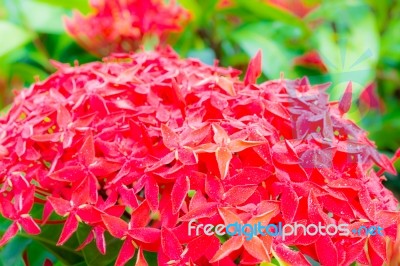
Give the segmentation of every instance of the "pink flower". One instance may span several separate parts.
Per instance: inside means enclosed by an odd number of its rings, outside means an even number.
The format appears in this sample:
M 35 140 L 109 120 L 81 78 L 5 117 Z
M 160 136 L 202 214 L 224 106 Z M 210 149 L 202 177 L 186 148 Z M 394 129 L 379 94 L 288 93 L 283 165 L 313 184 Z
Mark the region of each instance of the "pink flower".
M 43 82 L 36 83 L 16 97 L 10 111 L 0 119 L 0 214 L 13 222 L 0 241 L 2 246 L 22 229 L 29 234 L 39 234 L 41 225 L 45 227 L 52 212 L 66 219 L 58 244 L 63 245 L 78 229 L 81 222 L 92 228 L 87 237 L 77 248 L 81 249 L 94 240 L 100 252 L 107 255 L 104 233 L 108 233 L 124 242 L 115 263 L 122 266 L 137 253 L 136 265 L 147 265 L 144 253 L 157 251 L 159 265 L 234 265 L 238 261 L 243 265 L 255 265 L 273 258 L 289 265 L 310 265 L 307 256 L 325 265 L 347 265 L 354 262 L 373 265 L 396 264 L 399 241 L 399 221 L 398 201 L 382 184 L 383 172 L 396 173 L 392 163 L 400 156 L 398 151 L 392 159 L 379 153 L 364 131 L 346 117 L 352 101 L 351 82 L 339 102 L 329 102 L 326 84 L 311 86 L 306 78 L 295 80 L 276 80 L 255 84 L 261 73 L 261 53 L 252 60 L 243 81 L 238 78 L 240 72 L 234 69 L 206 65 L 195 59 L 180 59 L 169 47 L 157 51 L 132 54 L 115 54 L 106 60 L 73 67 L 57 63 L 58 71 Z M 363 226 L 382 226 L 383 236 L 353 235 L 298 235 L 285 238 L 259 235 L 247 240 L 242 236 L 233 236 L 223 240 L 215 236 L 189 234 L 188 224 L 194 218 L 197 224 L 291 223 L 331 225 L 348 224 L 352 228 Z M 31 211 L 33 203 L 45 205 L 42 219 L 32 219 Z

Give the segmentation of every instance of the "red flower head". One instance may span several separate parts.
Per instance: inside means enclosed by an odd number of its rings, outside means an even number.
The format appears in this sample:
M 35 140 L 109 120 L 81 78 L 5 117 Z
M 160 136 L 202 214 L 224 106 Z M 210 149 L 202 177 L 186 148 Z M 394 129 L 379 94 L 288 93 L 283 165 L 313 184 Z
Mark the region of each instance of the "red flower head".
M 94 12 L 86 16 L 79 13 L 75 13 L 73 18 L 65 20 L 66 29 L 71 36 L 76 39 L 79 44 L 86 49 L 91 52 L 98 55 L 108 55 L 113 52 L 129 52 L 137 50 L 143 43 L 145 37 L 157 36 L 162 42 L 172 32 L 180 31 L 183 24 L 189 19 L 189 15 L 186 10 L 176 5 L 174 1 L 169 1 L 169 4 L 165 4 L 163 0 L 91 0 L 91 5 Z
M 257 54 L 251 63 L 243 81 L 238 78 L 240 72 L 234 69 L 206 65 L 195 59 L 180 59 L 170 48 L 157 51 L 132 54 L 116 54 L 98 62 L 72 67 L 57 63 L 58 71 L 46 80 L 32 85 L 29 89 L 21 91 L 7 115 L 0 119 L 0 213 L 12 222 L 0 243 L 4 244 L 22 229 L 29 234 L 40 234 L 39 224 L 45 226 L 56 213 L 64 225 L 57 245 L 63 245 L 84 223 L 91 228 L 86 239 L 77 248 L 82 249 L 93 240 L 101 253 L 107 254 L 105 232 L 122 242 L 122 248 L 115 260 L 117 265 L 123 265 L 136 255 L 136 265 L 146 265 L 147 252 L 157 252 L 159 265 L 237 265 L 254 265 L 275 259 L 288 265 L 310 265 L 308 257 L 325 265 L 348 265 L 353 263 L 377 265 L 398 263 L 399 227 L 398 201 L 382 184 L 383 172 L 395 173 L 392 163 L 399 157 L 399 151 L 392 160 L 378 152 L 363 130 L 345 117 L 353 100 L 351 83 L 339 102 L 329 102 L 326 92 L 327 84 L 311 86 L 306 78 L 292 81 L 282 79 L 256 84 L 261 72 L 261 54 Z M 190 226 L 205 224 L 212 226 L 257 224 L 264 225 L 294 224 L 305 225 L 339 226 L 347 223 L 349 230 L 365 227 L 380 226 L 380 235 L 299 234 L 287 236 L 256 235 L 250 239 L 243 235 L 219 237 L 200 231 L 197 235 L 190 231 Z M 32 209 L 44 204 L 43 217 L 36 217 Z

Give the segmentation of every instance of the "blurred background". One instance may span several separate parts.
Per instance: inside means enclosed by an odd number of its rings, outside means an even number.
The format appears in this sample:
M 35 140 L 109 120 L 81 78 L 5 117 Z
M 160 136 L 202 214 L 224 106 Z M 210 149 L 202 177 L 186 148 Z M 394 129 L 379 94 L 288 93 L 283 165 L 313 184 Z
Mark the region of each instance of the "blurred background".
M 175 15 L 175 23 L 181 23 L 170 35 L 140 33 L 135 35 L 145 49 L 151 49 L 159 41 L 170 44 L 182 57 L 195 57 L 211 65 L 216 59 L 223 65 L 245 70 L 249 59 L 261 48 L 263 55 L 263 80 L 276 79 L 283 73 L 284 77 L 292 79 L 307 76 L 312 84 L 327 82 L 332 82 L 329 92 L 333 101 L 339 99 L 349 81 L 353 82 L 353 105 L 349 116 L 369 132 L 369 136 L 383 153 L 392 156 L 400 144 L 400 0 L 354 0 L 348 1 L 286 0 L 179 0 L 165 2 L 164 12 L 157 12 L 157 5 L 147 6 L 143 4 L 151 1 L 136 1 L 144 13 L 134 14 L 143 20 L 151 17 L 146 10 L 153 9 L 155 17 L 169 11 Z M 121 30 L 122 14 L 132 12 L 128 4 L 119 7 L 119 13 L 107 14 L 107 8 L 115 7 L 118 1 L 82 0 L 0 0 L 0 110 L 4 113 L 13 99 L 13 90 L 21 90 L 37 80 L 43 80 L 55 70 L 51 64 L 50 59 L 72 64 L 77 60 L 80 64 L 101 59 L 107 52 L 98 48 L 104 45 L 104 39 L 98 39 L 97 47 L 88 43 L 88 39 L 94 39 L 105 32 L 111 24 Z M 133 51 L 138 48 L 130 38 L 133 30 L 129 27 L 117 33 L 128 36 L 128 42 L 118 39 L 122 43 L 118 50 Z M 95 23 L 96 16 L 107 16 L 111 18 L 108 25 L 93 24 L 91 30 L 80 25 L 87 14 Z M 400 196 L 400 177 L 387 175 L 386 186 Z M 66 30 L 64 22 L 66 17 L 73 18 Z M 400 171 L 400 161 L 396 166 Z

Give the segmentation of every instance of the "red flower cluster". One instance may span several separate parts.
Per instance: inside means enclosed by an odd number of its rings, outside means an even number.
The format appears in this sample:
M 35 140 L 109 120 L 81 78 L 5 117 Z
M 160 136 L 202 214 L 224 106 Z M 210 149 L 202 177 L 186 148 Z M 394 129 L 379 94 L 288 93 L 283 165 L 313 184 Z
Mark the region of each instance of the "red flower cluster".
M 93 229 L 80 248 L 95 240 L 100 253 L 106 253 L 105 232 L 125 241 L 115 264 L 123 265 L 138 252 L 136 265 L 147 265 L 143 252 L 158 252 L 158 265 L 237 265 L 252 265 L 275 258 L 289 265 L 310 265 L 305 255 L 325 265 L 348 265 L 353 262 L 375 265 L 397 261 L 399 241 L 398 230 L 399 219 L 398 202 L 381 183 L 383 171 L 395 172 L 390 159 L 378 153 L 364 131 L 344 117 L 351 104 L 351 83 L 340 102 L 329 102 L 325 90 L 329 84 L 311 86 L 305 78 L 293 81 L 282 79 L 256 84 L 261 68 L 260 53 L 253 59 L 243 81 L 238 78 L 239 70 L 206 65 L 194 59 L 179 59 L 173 51 L 167 49 L 156 52 L 143 52 L 132 55 L 116 54 L 104 61 L 74 67 L 57 63 L 58 71 L 46 80 L 20 92 L 7 116 L 0 120 L 0 176 L 1 180 L 0 213 L 13 222 L 0 241 L 3 246 L 21 227 L 29 234 L 40 234 L 40 228 L 30 215 L 33 204 L 44 204 L 42 223 L 46 222 L 53 211 L 66 219 L 58 244 L 64 244 L 83 222 Z M 378 225 L 383 228 L 384 236 L 297 235 L 289 237 L 255 236 L 249 241 L 242 236 L 233 236 L 225 241 L 215 236 L 188 234 L 188 222 L 194 219 L 202 224 L 239 223 L 292 223 L 334 225 L 346 223 L 353 227 Z M 375 172 L 373 166 L 379 166 L 382 171 Z
M 175 1 L 171 1 L 166 5 L 163 0 L 91 0 L 91 5 L 94 10 L 94 12 L 86 17 L 79 13 L 75 13 L 73 19 L 65 19 L 65 26 L 68 33 L 83 47 L 87 50 L 95 54 L 103 56 L 108 55 L 113 52 L 129 52 L 137 50 L 143 43 L 144 38 L 152 36 L 156 36 L 162 40 L 166 38 L 169 33 L 181 30 L 182 24 L 189 19 L 189 13 L 185 10 L 175 4 Z

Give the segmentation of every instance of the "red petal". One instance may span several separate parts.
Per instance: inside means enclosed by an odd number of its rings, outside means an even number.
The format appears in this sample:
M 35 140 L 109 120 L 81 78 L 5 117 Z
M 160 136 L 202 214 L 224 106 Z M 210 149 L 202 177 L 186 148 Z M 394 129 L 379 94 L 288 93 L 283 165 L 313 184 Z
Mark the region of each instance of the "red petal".
M 181 208 L 185 199 L 190 188 L 190 183 L 189 178 L 184 176 L 180 176 L 176 181 L 173 187 L 171 194 L 172 209 L 174 214 L 178 212 Z
M 270 257 L 266 248 L 264 245 L 264 243 L 256 236 L 254 237 L 253 237 L 249 240 L 244 242 L 243 246 L 247 251 L 250 254 L 254 257 L 262 261 L 270 262 Z
M 29 216 L 25 218 L 21 218 L 19 221 L 19 223 L 22 227 L 28 234 L 35 235 L 40 233 L 41 231 L 39 227 L 34 221 L 32 218 L 32 217 Z
M 179 260 L 181 255 L 183 251 L 181 244 L 173 232 L 169 229 L 164 227 L 161 231 L 161 243 L 163 252 L 168 256 L 170 260 Z
M 88 166 L 94 161 L 95 157 L 95 150 L 94 146 L 93 135 L 90 133 L 88 137 L 86 139 L 78 153 L 78 157 L 80 161 L 81 161 L 83 165 Z
M 172 149 L 177 148 L 179 145 L 179 139 L 178 135 L 167 126 L 164 124 L 162 124 L 161 127 L 162 138 L 163 142 L 167 148 Z
M 128 225 L 126 222 L 119 218 L 108 215 L 102 215 L 102 219 L 104 223 L 104 224 L 111 235 L 117 238 L 121 238 L 126 235 L 126 234 L 128 230 Z
M 210 263 L 213 263 L 218 261 L 226 257 L 234 251 L 237 250 L 242 247 L 243 244 L 245 240 L 244 237 L 233 237 L 229 239 L 220 247 L 220 248 L 214 256 L 210 261 Z
M 57 118 L 57 122 L 58 126 L 65 130 L 67 129 L 68 125 L 72 122 L 72 118 L 70 113 L 66 107 L 64 105 L 60 104 L 58 106 Z
M 144 227 L 148 224 L 150 220 L 150 216 L 151 210 L 147 200 L 144 200 L 131 214 L 131 219 L 129 224 L 130 228 L 135 228 Z
M 127 238 L 124 242 L 122 246 L 119 254 L 117 259 L 115 263 L 116 266 L 122 266 L 126 264 L 134 255 L 135 253 L 135 247 L 132 242 L 134 242 L 129 238 Z
M 132 238 L 145 243 L 154 243 L 158 241 L 159 241 L 160 235 L 160 230 L 155 228 L 152 228 L 146 227 L 144 228 L 133 228 L 129 230 L 129 234 Z
M 257 167 L 245 167 L 237 174 L 228 179 L 225 179 L 224 182 L 225 185 L 239 186 L 242 185 L 257 185 L 271 176 L 272 173 L 270 171 Z
M 77 207 L 88 202 L 89 198 L 89 178 L 86 178 L 82 180 L 82 181 L 74 191 L 73 191 L 71 199 L 75 206 Z
M 60 245 L 62 245 L 71 237 L 73 233 L 77 230 L 79 223 L 77 219 L 74 214 L 70 215 L 69 215 L 66 221 L 62 231 L 59 239 L 57 243 L 58 247 Z
M 239 152 L 245 150 L 245 149 L 265 144 L 265 142 L 257 141 L 236 140 L 234 140 L 229 143 L 228 148 L 229 148 L 231 152 Z
M 106 253 L 106 242 L 104 237 L 104 233 L 105 229 L 101 227 L 97 226 L 94 228 L 94 232 L 96 245 L 101 254 L 105 255 Z
M 219 213 L 225 224 L 225 225 L 237 223 L 242 224 L 244 223 L 242 221 L 238 215 L 232 212 L 226 208 L 218 208 Z
M 257 188 L 257 186 L 235 186 L 230 189 L 224 194 L 223 201 L 229 204 L 234 206 L 239 205 L 243 203 L 253 195 Z
M 319 261 L 321 265 L 332 266 L 337 266 L 338 264 L 338 256 L 336 248 L 332 241 L 332 239 L 328 236 L 320 236 L 316 243 L 315 242 L 315 246 Z
M 47 198 L 53 208 L 58 215 L 63 216 L 67 215 L 71 210 L 71 206 L 69 201 L 66 200 L 61 198 L 57 198 L 52 196 L 48 196 Z
M 0 247 L 4 246 L 7 242 L 17 234 L 19 229 L 17 224 L 18 223 L 14 222 L 8 228 L 0 240 Z
M 218 165 L 220 175 L 221 179 L 223 179 L 227 176 L 230 162 L 232 158 L 232 154 L 230 150 L 224 147 L 218 147 L 216 151 L 216 158 Z
M 74 182 L 82 180 L 85 176 L 81 167 L 77 166 L 66 166 L 59 170 L 54 172 L 50 175 L 50 179 L 51 178 L 58 181 Z
M 207 203 L 202 206 L 192 210 L 180 218 L 183 221 L 188 221 L 192 219 L 198 219 L 206 217 L 209 217 L 216 213 L 217 209 L 216 210 L 217 204 L 218 203 Z
M 143 254 L 143 252 L 141 248 L 139 248 L 138 251 L 137 259 L 135 265 L 136 266 L 148 266 L 148 264 Z
M 227 144 L 230 140 L 230 139 L 227 133 L 220 125 L 216 124 L 212 124 L 212 127 L 214 134 L 213 140 L 214 138 L 215 143 L 220 144 Z
M 348 112 L 351 106 L 352 98 L 352 84 L 353 83 L 349 82 L 341 99 L 340 100 L 339 105 L 338 107 L 341 114 L 343 115 L 343 114 Z
M 286 223 L 292 223 L 293 220 L 297 210 L 299 202 L 299 199 L 297 195 L 293 189 L 289 188 L 286 187 L 282 193 L 281 200 L 281 209 L 283 217 L 284 218 Z
M 245 85 L 252 84 L 256 83 L 257 79 L 261 74 L 262 64 L 262 54 L 260 49 L 255 56 L 255 57 L 250 60 L 249 65 L 247 71 L 245 75 L 244 81 Z
M 149 176 L 147 179 L 147 182 L 145 186 L 145 198 L 146 198 L 151 209 L 153 211 L 157 210 L 159 206 L 158 196 L 159 194 L 159 187 L 156 181 L 153 177 Z
M 208 197 L 214 201 L 218 201 L 221 199 L 224 192 L 224 189 L 220 179 L 213 175 L 207 175 L 206 179 L 205 188 L 205 192 L 207 193 Z

